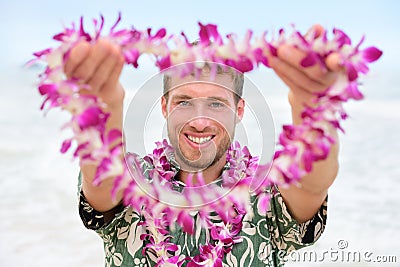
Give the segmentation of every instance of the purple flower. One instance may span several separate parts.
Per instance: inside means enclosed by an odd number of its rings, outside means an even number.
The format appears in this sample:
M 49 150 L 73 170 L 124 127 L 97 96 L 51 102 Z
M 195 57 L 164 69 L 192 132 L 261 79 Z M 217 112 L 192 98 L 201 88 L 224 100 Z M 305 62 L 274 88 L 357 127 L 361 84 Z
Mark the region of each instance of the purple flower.
M 107 120 L 109 116 L 109 114 L 104 112 L 101 108 L 97 107 L 89 107 L 80 114 L 75 116 L 75 120 L 78 124 L 81 129 L 83 130 L 89 127 L 94 127 L 103 129 Z
M 140 54 L 140 52 L 136 49 L 131 49 L 123 51 L 124 56 L 125 60 L 128 64 L 132 64 L 136 69 L 138 66 L 138 61 Z
M 68 139 L 64 141 L 63 140 L 62 146 L 60 150 L 61 153 L 64 153 L 68 151 L 71 146 L 72 142 L 72 139 Z
M 222 247 L 223 246 L 219 245 L 214 246 L 210 244 L 206 245 L 201 245 L 199 249 L 200 253 L 200 254 L 192 258 L 192 260 L 187 263 L 187 267 L 222 267 L 222 260 L 223 252 Z
M 206 46 L 210 45 L 211 44 L 221 45 L 223 43 L 222 38 L 217 29 L 217 25 L 212 24 L 208 24 L 204 25 L 203 24 L 199 22 L 198 24 L 200 27 L 199 35 L 200 39 L 200 44 Z
M 192 235 L 194 232 L 194 219 L 188 213 L 187 215 L 187 210 L 182 210 L 179 214 L 177 220 L 178 224 L 182 226 L 184 232 L 186 232 Z
M 242 241 L 242 237 L 236 235 L 238 235 L 242 228 L 242 224 L 243 214 L 238 214 L 237 216 L 231 219 L 226 223 L 222 222 L 220 223 L 214 224 L 210 231 L 211 236 L 214 240 L 218 240 L 224 244 L 224 252 L 227 253 L 230 251 L 232 246 L 236 243 L 238 243 Z

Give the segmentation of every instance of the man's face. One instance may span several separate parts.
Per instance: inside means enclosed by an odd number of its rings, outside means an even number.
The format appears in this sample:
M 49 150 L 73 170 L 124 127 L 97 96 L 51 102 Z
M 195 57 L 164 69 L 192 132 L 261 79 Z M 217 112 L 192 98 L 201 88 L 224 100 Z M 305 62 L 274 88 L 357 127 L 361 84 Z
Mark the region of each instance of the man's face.
M 190 171 L 200 171 L 206 169 L 221 160 L 225 161 L 225 154 L 231 143 L 234 136 L 236 123 L 240 121 L 243 115 L 244 107 L 244 101 L 240 100 L 236 105 L 235 101 L 234 92 L 229 88 L 233 88 L 232 78 L 228 75 L 218 75 L 212 83 L 201 81 L 190 81 L 189 83 L 185 80 L 174 78 L 172 84 L 171 89 L 168 93 L 168 100 L 163 96 L 162 103 L 163 116 L 167 119 L 167 126 L 168 134 L 171 144 L 175 150 L 176 159 L 183 170 Z

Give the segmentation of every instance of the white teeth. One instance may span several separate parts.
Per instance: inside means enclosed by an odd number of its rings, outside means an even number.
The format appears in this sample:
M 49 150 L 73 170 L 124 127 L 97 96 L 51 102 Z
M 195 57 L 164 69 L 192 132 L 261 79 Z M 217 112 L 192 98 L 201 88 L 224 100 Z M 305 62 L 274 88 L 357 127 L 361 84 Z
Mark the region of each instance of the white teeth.
M 200 144 L 202 144 L 211 140 L 212 136 L 204 137 L 199 137 L 201 138 L 195 137 L 188 135 L 188 139 L 195 143 Z

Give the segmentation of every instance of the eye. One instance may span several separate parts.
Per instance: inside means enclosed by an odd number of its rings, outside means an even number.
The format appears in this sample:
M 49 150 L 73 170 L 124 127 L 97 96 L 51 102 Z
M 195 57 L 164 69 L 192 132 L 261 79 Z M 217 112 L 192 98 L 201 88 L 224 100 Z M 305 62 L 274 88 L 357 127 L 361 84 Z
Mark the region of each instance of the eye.
M 222 102 L 211 102 L 210 105 L 210 107 L 215 108 L 221 108 L 225 106 Z
M 188 101 L 179 101 L 178 104 L 178 106 L 187 106 L 191 103 Z

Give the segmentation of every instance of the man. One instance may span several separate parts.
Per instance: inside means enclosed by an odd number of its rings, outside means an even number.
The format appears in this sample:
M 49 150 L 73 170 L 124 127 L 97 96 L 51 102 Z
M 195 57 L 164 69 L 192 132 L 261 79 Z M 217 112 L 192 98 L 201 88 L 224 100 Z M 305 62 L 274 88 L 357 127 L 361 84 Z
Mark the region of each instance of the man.
M 235 88 L 234 76 L 223 72 L 217 75 L 217 84 L 203 83 L 185 83 L 181 79 L 171 78 L 165 82 L 165 94 L 162 99 L 162 112 L 167 121 L 169 139 L 175 150 L 175 155 L 178 166 L 175 177 L 184 183 L 190 173 L 201 171 L 207 183 L 215 181 L 224 170 L 226 162 L 225 153 L 233 137 L 235 125 L 242 118 L 244 110 L 244 102 L 236 88 L 234 93 L 226 88 Z M 282 266 L 284 262 L 283 256 L 291 251 L 313 243 L 318 239 L 326 222 L 326 206 L 327 190 L 334 180 L 338 170 L 337 154 L 339 149 L 337 144 L 332 147 L 328 158 L 315 164 L 312 172 L 302 178 L 299 186 L 292 186 L 285 188 L 269 188 L 271 195 L 270 208 L 266 215 L 255 212 L 254 219 L 245 222 L 248 228 L 243 228 L 244 241 L 233 246 L 232 251 L 225 256 L 224 263 L 230 266 Z M 141 254 L 145 242 L 139 238 L 143 230 L 140 225 L 140 216 L 127 207 L 121 205 L 121 191 L 117 196 L 117 201 L 112 201 L 110 192 L 114 181 L 113 176 L 96 187 L 92 183 L 96 166 L 81 166 L 81 180 L 80 213 L 85 225 L 99 234 L 104 242 L 106 258 L 106 266 L 152 266 L 154 260 L 151 255 Z M 122 128 L 122 122 L 124 91 L 118 81 L 124 60 L 118 48 L 106 40 L 100 39 L 95 45 L 81 41 L 71 52 L 65 67 L 66 76 L 79 78 L 92 87 L 90 93 L 98 95 L 107 105 L 107 111 L 111 113 L 106 129 Z M 327 60 L 328 71 L 323 71 L 317 66 L 304 69 L 299 64 L 304 57 L 304 53 L 288 45 L 284 45 L 278 48 L 277 55 L 269 57 L 269 64 L 290 89 L 289 102 L 292 108 L 293 124 L 302 123 L 300 114 L 304 104 L 312 105 L 311 100 L 313 93 L 324 90 L 334 82 L 341 68 L 337 57 L 333 54 Z M 199 242 L 183 233 L 180 228 L 170 233 L 182 253 L 188 256 L 195 256 Z M 322 34 L 323 29 L 317 25 L 314 30 Z M 332 128 L 331 135 L 337 137 L 337 132 Z M 199 239 L 206 236 L 203 229 Z

